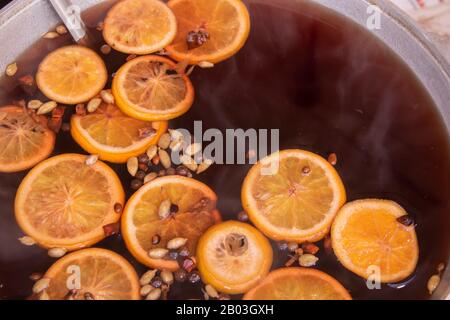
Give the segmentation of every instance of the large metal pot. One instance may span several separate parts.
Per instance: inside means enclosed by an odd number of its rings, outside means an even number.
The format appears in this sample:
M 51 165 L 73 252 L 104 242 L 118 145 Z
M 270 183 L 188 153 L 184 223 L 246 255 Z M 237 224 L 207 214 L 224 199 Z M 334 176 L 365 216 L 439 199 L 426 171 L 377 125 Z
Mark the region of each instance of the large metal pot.
M 373 30 L 374 34 L 387 44 L 394 52 L 398 54 L 417 76 L 429 93 L 443 118 L 450 136 L 450 69 L 448 64 L 435 47 L 410 19 L 398 10 L 387 0 L 316 0 L 317 3 L 332 9 L 356 22 L 361 25 L 366 26 L 368 14 L 367 10 L 370 5 L 375 4 L 381 8 L 381 20 L 383 27 L 379 30 Z M 0 70 L 4 70 L 7 64 L 14 60 L 27 48 L 35 42 L 46 32 L 61 21 L 58 17 L 48 1 L 42 0 L 15 0 L 0 11 L 0 57 Z M 450 295 L 450 268 L 447 268 L 442 284 L 432 298 L 444 299 Z M 72 2 L 83 10 L 103 1 L 101 0 L 73 0 Z M 298 6 L 303 0 L 291 0 L 288 6 Z M 271 2 L 271 0 L 253 0 L 261 2 Z

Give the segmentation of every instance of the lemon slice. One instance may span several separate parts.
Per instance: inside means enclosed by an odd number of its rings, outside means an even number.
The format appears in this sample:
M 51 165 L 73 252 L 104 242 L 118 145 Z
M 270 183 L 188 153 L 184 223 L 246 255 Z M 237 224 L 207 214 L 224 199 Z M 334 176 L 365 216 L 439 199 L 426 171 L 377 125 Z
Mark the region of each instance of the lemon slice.
M 140 294 L 139 292 L 140 288 L 139 280 L 135 270 L 129 262 L 121 256 L 114 252 L 108 250 L 95 248 L 81 250 L 70 254 L 59 260 L 51 266 L 43 277 L 50 280 L 49 286 L 45 291 L 50 300 L 85 300 L 89 299 L 100 300 L 140 300 Z M 79 279 L 74 278 L 79 275 Z M 72 284 L 75 288 L 71 288 Z
M 319 270 L 302 268 L 283 268 L 271 272 L 260 284 L 251 290 L 244 296 L 244 300 L 351 300 L 351 297 L 347 290 L 335 279 L 327 274 Z
M 115 163 L 125 163 L 130 158 L 145 153 L 149 146 L 156 144 L 161 136 L 167 129 L 167 122 L 150 122 L 138 120 L 130 117 L 121 112 L 119 108 L 112 104 L 102 103 L 96 111 L 83 116 L 81 115 L 73 115 L 71 119 L 71 132 L 74 139 L 83 149 L 92 154 L 100 155 L 100 159 Z
M 194 99 L 194 90 L 191 82 L 184 72 L 177 70 L 177 65 L 169 59 L 162 57 L 149 55 L 133 59 L 121 67 L 114 78 L 112 89 L 117 104 L 124 113 L 132 117 L 146 121 L 156 121 L 173 119 L 187 112 L 192 106 Z
M 31 170 L 22 182 L 17 192 L 15 203 L 15 213 L 18 224 L 25 233 L 35 239 L 38 244 L 46 248 L 64 248 L 68 250 L 74 250 L 89 246 L 105 238 L 103 226 L 118 222 L 120 218 L 120 213 L 116 213 L 114 208 L 117 204 L 124 205 L 124 191 L 118 177 L 112 169 L 100 161 L 92 165 L 86 165 L 87 156 L 75 154 L 64 154 L 46 160 Z
M 268 274 L 272 264 L 273 254 L 271 246 L 268 240 L 256 229 L 248 224 L 235 221 L 228 221 L 212 227 L 200 238 L 197 250 L 198 267 L 204 282 L 211 285 L 221 292 L 232 294 L 237 294 L 244 293 L 254 286 Z
M 49 156 L 53 151 L 55 144 L 55 135 L 46 125 L 47 119 L 43 116 L 37 116 L 31 117 L 23 108 L 15 106 L 5 106 L 0 109 L 0 172 L 16 172 L 28 169 L 32 167 Z
M 273 154 L 263 159 L 252 168 L 245 179 L 242 190 L 242 199 L 243 205 L 253 223 L 269 237 L 275 240 L 284 240 L 301 242 L 306 241 L 318 241 L 327 234 L 337 212 L 346 200 L 345 188 L 338 174 L 331 164 L 321 157 L 308 151 L 298 150 L 285 150 Z
M 162 49 L 171 43 L 176 34 L 177 26 L 175 17 L 171 10 L 161 1 L 157 0 L 125 0 L 117 3 L 108 13 L 104 23 L 103 35 L 106 42 L 113 48 L 123 53 L 144 55 L 156 52 Z
M 57 102 L 67 104 L 76 104 L 88 101 L 95 96 L 104 88 L 108 77 L 106 67 L 103 61 L 97 53 L 90 49 L 79 45 L 72 45 L 57 49 L 46 56 L 39 66 L 36 78 L 37 85 L 44 95 Z
M 220 215 L 216 209 L 217 196 L 208 186 L 194 179 L 180 176 L 166 176 L 149 182 L 139 189 L 130 199 L 125 208 L 122 220 L 122 233 L 127 247 L 134 257 L 142 263 L 153 268 L 175 270 L 179 268 L 177 261 L 166 259 L 157 259 L 149 257 L 149 251 L 158 248 L 165 248 L 170 240 L 177 238 L 187 238 L 186 246 L 191 254 L 195 255 L 198 239 L 208 228 L 220 221 Z M 166 218 L 162 218 L 159 214 L 161 203 L 170 201 L 171 206 L 176 206 L 176 211 Z M 159 239 L 157 244 L 151 243 L 154 236 Z
M 202 62 L 218 63 L 229 58 L 238 52 L 244 45 L 249 35 L 250 29 L 250 17 L 247 8 L 241 0 L 172 0 L 167 4 L 173 11 L 176 17 L 178 24 L 178 29 L 177 34 L 172 44 L 166 48 L 172 58 L 178 61 L 187 61 L 192 64 L 196 64 Z
M 331 232 L 332 245 L 335 253 L 339 260 L 346 268 L 364 278 L 368 278 L 371 274 L 380 275 L 380 282 L 395 282 L 403 280 L 413 273 L 418 262 L 419 250 L 414 225 L 405 226 L 396 219 L 407 215 L 406 211 L 394 201 L 371 199 L 352 201 L 341 208 L 335 220 Z

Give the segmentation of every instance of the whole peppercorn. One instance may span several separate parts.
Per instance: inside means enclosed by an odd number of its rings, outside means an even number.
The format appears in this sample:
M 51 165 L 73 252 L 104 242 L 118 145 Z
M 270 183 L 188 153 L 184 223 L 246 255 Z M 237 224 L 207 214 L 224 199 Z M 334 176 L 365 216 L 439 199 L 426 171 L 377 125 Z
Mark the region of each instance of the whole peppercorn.
M 143 181 L 138 179 L 133 179 L 131 183 L 131 187 L 133 190 L 137 190 L 141 187 L 143 186 Z
M 143 154 L 138 157 L 138 162 L 141 164 L 147 164 L 149 161 L 150 160 L 147 154 Z
M 140 170 L 136 173 L 135 178 L 140 180 L 144 180 L 145 176 L 146 176 L 146 172 L 142 170 Z
M 248 222 L 249 218 L 247 213 L 244 211 L 240 211 L 242 212 L 239 212 L 238 216 L 238 220 L 242 222 Z
M 179 254 L 176 250 L 172 250 L 169 252 L 169 256 L 170 260 L 177 260 L 179 255 Z
M 284 251 L 288 249 L 288 243 L 285 241 L 280 241 L 282 242 L 278 242 L 278 245 L 277 243 L 279 249 L 282 251 Z
M 152 238 L 152 244 L 154 245 L 158 245 L 160 243 L 161 239 L 162 238 L 158 235 L 154 235 Z
M 190 272 L 195 268 L 195 264 L 193 260 L 189 258 L 186 258 L 182 263 L 182 268 L 188 272 Z
M 187 176 L 189 172 L 189 171 L 186 167 L 181 165 L 182 166 L 177 167 L 176 170 L 176 174 L 182 176 Z
M 176 281 L 181 283 L 186 281 L 187 277 L 187 273 L 183 268 L 182 270 L 181 268 L 177 270 L 174 275 Z
M 410 226 L 414 224 L 414 219 L 409 215 L 404 215 L 397 218 L 397 220 L 398 222 L 405 226 Z
M 172 204 L 170 208 L 170 213 L 175 214 L 176 212 L 177 214 L 179 210 L 179 206 L 175 204 Z
M 189 274 L 189 282 L 193 284 L 194 284 L 198 283 L 201 279 L 200 275 L 197 271 L 193 271 L 193 272 Z
M 190 254 L 189 249 L 186 247 L 182 247 L 180 251 L 179 252 L 179 256 L 184 257 L 188 257 Z
M 299 245 L 297 243 L 293 242 L 289 242 L 288 244 L 288 248 L 290 252 L 294 252 L 298 249 Z
M 158 276 L 156 276 L 152 279 L 151 284 L 154 288 L 160 288 L 163 283 L 162 278 Z

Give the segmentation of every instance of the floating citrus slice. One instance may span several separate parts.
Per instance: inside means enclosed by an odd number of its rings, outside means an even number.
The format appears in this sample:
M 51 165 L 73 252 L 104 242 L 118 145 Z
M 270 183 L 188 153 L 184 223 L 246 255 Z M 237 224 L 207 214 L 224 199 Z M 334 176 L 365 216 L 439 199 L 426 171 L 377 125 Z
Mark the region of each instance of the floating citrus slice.
M 60 103 L 69 104 L 75 104 L 85 102 L 89 100 L 99 93 L 104 87 L 108 78 L 105 64 L 98 54 L 92 50 L 82 46 L 76 45 L 72 45 L 57 49 L 46 56 L 39 66 L 36 77 L 36 81 L 39 88 L 48 98 Z
M 251 290 L 244 296 L 244 300 L 351 300 L 351 296 L 347 291 L 336 279 L 321 271 L 313 269 L 299 268 L 283 268 L 271 272 L 260 284 Z
M 192 105 L 194 98 L 194 90 L 191 82 L 187 76 L 181 71 L 177 69 L 177 65 L 169 59 L 162 57 L 149 55 L 133 59 L 121 67 L 114 77 L 112 90 L 116 100 L 116 104 L 120 107 L 123 112 L 132 117 L 146 121 L 150 121 L 169 120 L 177 117 L 188 111 Z
M 331 231 L 332 245 L 335 253 L 339 260 L 346 268 L 362 277 L 367 279 L 371 274 L 375 277 L 379 276 L 381 282 L 395 282 L 405 279 L 414 271 L 418 260 L 419 250 L 414 225 L 406 226 L 399 222 L 397 218 L 408 215 L 404 209 L 393 201 L 369 199 L 354 201 L 347 204 L 339 211 Z
M 106 42 L 113 48 L 123 53 L 144 55 L 156 52 L 162 49 L 173 41 L 177 31 L 177 25 L 175 17 L 171 10 L 162 1 L 156 0 L 125 0 L 117 3 L 108 13 L 104 23 L 103 35 Z
M 104 226 L 118 222 L 121 214 L 114 211 L 116 204 L 124 205 L 124 192 L 120 180 L 113 170 L 103 163 L 99 161 L 92 165 L 86 165 L 87 156 L 72 154 L 64 154 L 46 160 L 31 170 L 22 182 L 17 192 L 15 203 L 16 220 L 23 231 L 28 235 L 35 239 L 38 244 L 46 248 L 64 248 L 68 250 L 76 250 L 93 244 L 105 238 Z
M 43 116 L 30 116 L 27 111 L 20 107 L 14 106 L 6 106 L 0 108 L 0 172 L 16 172 L 28 169 L 32 167 L 49 156 L 54 149 L 55 141 L 55 134 L 46 126 L 46 118 Z
M 122 233 L 126 244 L 129 250 L 137 260 L 146 265 L 153 268 L 175 270 L 179 268 L 178 262 L 167 258 L 157 259 L 149 257 L 150 250 L 157 248 L 165 248 L 170 240 L 177 238 L 187 238 L 186 246 L 191 254 L 195 256 L 198 238 L 211 226 L 220 221 L 220 216 L 215 208 L 217 199 L 215 194 L 208 186 L 194 179 L 178 176 L 168 176 L 154 180 L 140 188 L 130 199 L 125 208 L 122 220 Z M 162 203 L 168 201 L 175 210 L 171 211 L 170 215 L 161 217 L 160 210 Z M 152 243 L 153 238 L 159 239 L 156 244 Z
M 173 11 L 177 19 L 178 25 L 178 30 L 175 39 L 171 45 L 166 48 L 171 57 L 179 61 L 188 61 L 192 64 L 196 64 L 204 61 L 215 63 L 222 61 L 229 58 L 238 52 L 244 45 L 248 37 L 250 29 L 250 19 L 248 11 L 246 7 L 241 0 L 172 0 L 167 4 Z
M 44 277 L 50 280 L 48 288 L 41 294 L 46 293 L 50 300 L 85 300 L 89 299 L 100 300 L 140 300 L 140 294 L 139 292 L 140 288 L 139 280 L 135 270 L 129 262 L 121 256 L 114 252 L 108 250 L 95 248 L 91 248 L 78 251 L 70 254 L 60 259 L 49 268 Z
M 248 213 L 252 222 L 269 237 L 275 240 L 301 241 L 318 241 L 326 235 L 338 210 L 346 202 L 346 193 L 342 182 L 336 170 L 323 158 L 310 152 L 301 150 L 285 150 L 271 155 L 258 162 L 250 171 L 245 179 L 242 190 L 242 200 L 244 208 Z
M 236 294 L 245 293 L 254 286 L 269 273 L 272 263 L 273 255 L 272 248 L 268 240 L 256 229 L 248 224 L 235 221 L 228 221 L 211 227 L 200 239 L 197 250 L 198 267 L 204 282 L 211 285 L 221 292 L 232 294 Z
M 71 119 L 71 132 L 74 139 L 85 150 L 91 154 L 99 155 L 102 160 L 118 163 L 125 163 L 130 157 L 137 156 L 145 152 L 150 145 L 156 144 L 160 137 L 167 129 L 167 122 L 146 122 L 129 117 L 122 113 L 118 107 L 112 104 L 102 103 L 96 111 L 83 116 L 81 115 L 73 115 Z

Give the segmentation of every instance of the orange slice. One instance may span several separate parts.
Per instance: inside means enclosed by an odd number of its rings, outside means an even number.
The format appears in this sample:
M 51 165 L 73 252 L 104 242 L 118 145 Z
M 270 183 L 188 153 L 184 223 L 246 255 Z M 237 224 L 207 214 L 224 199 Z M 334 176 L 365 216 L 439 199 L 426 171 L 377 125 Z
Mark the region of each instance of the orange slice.
M 71 132 L 74 139 L 80 146 L 89 153 L 99 155 L 100 159 L 115 163 L 125 163 L 130 157 L 137 156 L 144 153 L 150 145 L 156 144 L 160 137 L 167 129 L 167 122 L 146 122 L 129 117 L 122 113 L 117 106 L 110 104 L 102 103 L 96 111 L 83 116 L 79 115 L 73 115 L 71 119 Z
M 220 221 L 220 214 L 215 210 L 217 197 L 213 191 L 206 185 L 194 179 L 178 176 L 168 176 L 154 180 L 140 188 L 130 199 L 125 208 L 122 220 L 122 234 L 129 250 L 137 260 L 146 265 L 153 268 L 175 270 L 179 268 L 177 261 L 166 259 L 158 259 L 150 258 L 149 253 L 151 249 L 160 248 L 165 248 L 170 240 L 177 238 L 188 238 L 186 245 L 191 255 L 195 255 L 198 239 L 209 227 Z M 161 218 L 158 213 L 162 203 L 168 199 L 171 204 L 177 206 L 177 211 L 167 218 Z M 155 236 L 159 238 L 159 243 L 153 245 L 152 240 Z
M 259 285 L 251 290 L 244 296 L 243 300 L 351 300 L 352 298 L 346 289 L 335 279 L 329 275 L 319 270 L 303 268 L 283 268 L 271 272 Z
M 244 293 L 254 286 L 269 273 L 272 263 L 273 255 L 272 248 L 268 240 L 256 229 L 248 224 L 235 221 L 229 221 L 211 227 L 199 240 L 197 251 L 198 268 L 200 272 L 204 283 L 208 283 L 221 292 L 232 294 L 237 294 Z
M 87 156 L 75 154 L 64 154 L 46 160 L 31 170 L 22 182 L 17 192 L 15 203 L 15 213 L 18 224 L 25 233 L 35 239 L 38 244 L 46 248 L 64 248 L 68 250 L 74 250 L 89 246 L 105 238 L 103 226 L 118 222 L 120 215 L 113 210 L 116 204 L 124 205 L 124 191 L 118 177 L 112 169 L 100 161 L 92 165 L 86 165 Z
M 50 280 L 49 286 L 42 294 L 46 293 L 51 300 L 85 300 L 89 298 L 97 300 L 140 300 L 140 286 L 138 277 L 135 270 L 129 262 L 121 256 L 114 252 L 108 250 L 95 248 L 91 248 L 78 251 L 70 254 L 60 259 L 49 268 L 44 277 Z
M 121 67 L 114 77 L 112 90 L 116 100 L 116 103 L 124 113 L 132 117 L 146 121 L 156 121 L 173 119 L 183 114 L 189 110 L 192 105 L 194 98 L 194 90 L 191 82 L 184 72 L 177 70 L 177 65 L 169 59 L 162 57 L 149 55 L 137 58 L 130 61 Z
M 104 88 L 108 77 L 106 67 L 99 55 L 92 50 L 82 46 L 76 45 L 72 45 L 57 49 L 46 56 L 39 66 L 36 77 L 36 81 L 39 88 L 46 97 L 60 103 L 69 104 L 76 104 L 88 101 L 95 96 Z
M 28 169 L 32 167 L 49 156 L 53 151 L 55 144 L 55 135 L 46 125 L 47 119 L 43 116 L 30 116 L 27 111 L 20 107 L 14 106 L 6 106 L 0 108 L 0 172 L 16 172 Z
M 204 61 L 215 63 L 228 59 L 239 51 L 244 45 L 249 35 L 250 27 L 250 17 L 247 9 L 241 0 L 172 0 L 167 4 L 173 11 L 177 19 L 178 25 L 178 32 L 172 44 L 166 48 L 172 58 L 179 61 L 187 61 L 192 64 L 196 64 Z M 200 36 L 204 40 L 196 40 Z M 188 37 L 191 41 L 188 45 Z
M 338 210 L 346 202 L 346 195 L 344 186 L 338 174 L 331 164 L 321 157 L 308 151 L 298 150 L 286 150 L 272 154 L 258 162 L 250 171 L 245 179 L 242 190 L 242 199 L 243 205 L 253 223 L 269 237 L 275 240 L 283 240 L 300 242 L 307 241 L 318 241 L 326 235 Z
M 380 282 L 395 282 L 400 281 L 411 275 L 417 265 L 419 252 L 417 240 L 414 226 L 406 226 L 397 221 L 399 217 L 407 215 L 404 209 L 393 201 L 370 199 L 354 201 L 347 204 L 339 211 L 331 231 L 332 245 L 335 253 L 339 260 L 345 267 L 363 278 L 367 278 L 371 275 L 376 276 L 379 271 Z
M 173 41 L 177 31 L 177 25 L 175 17 L 171 10 L 162 1 L 156 0 L 124 0 L 116 4 L 108 13 L 104 23 L 103 35 L 106 42 L 113 48 L 123 53 L 143 55 L 153 53 L 162 49 Z

